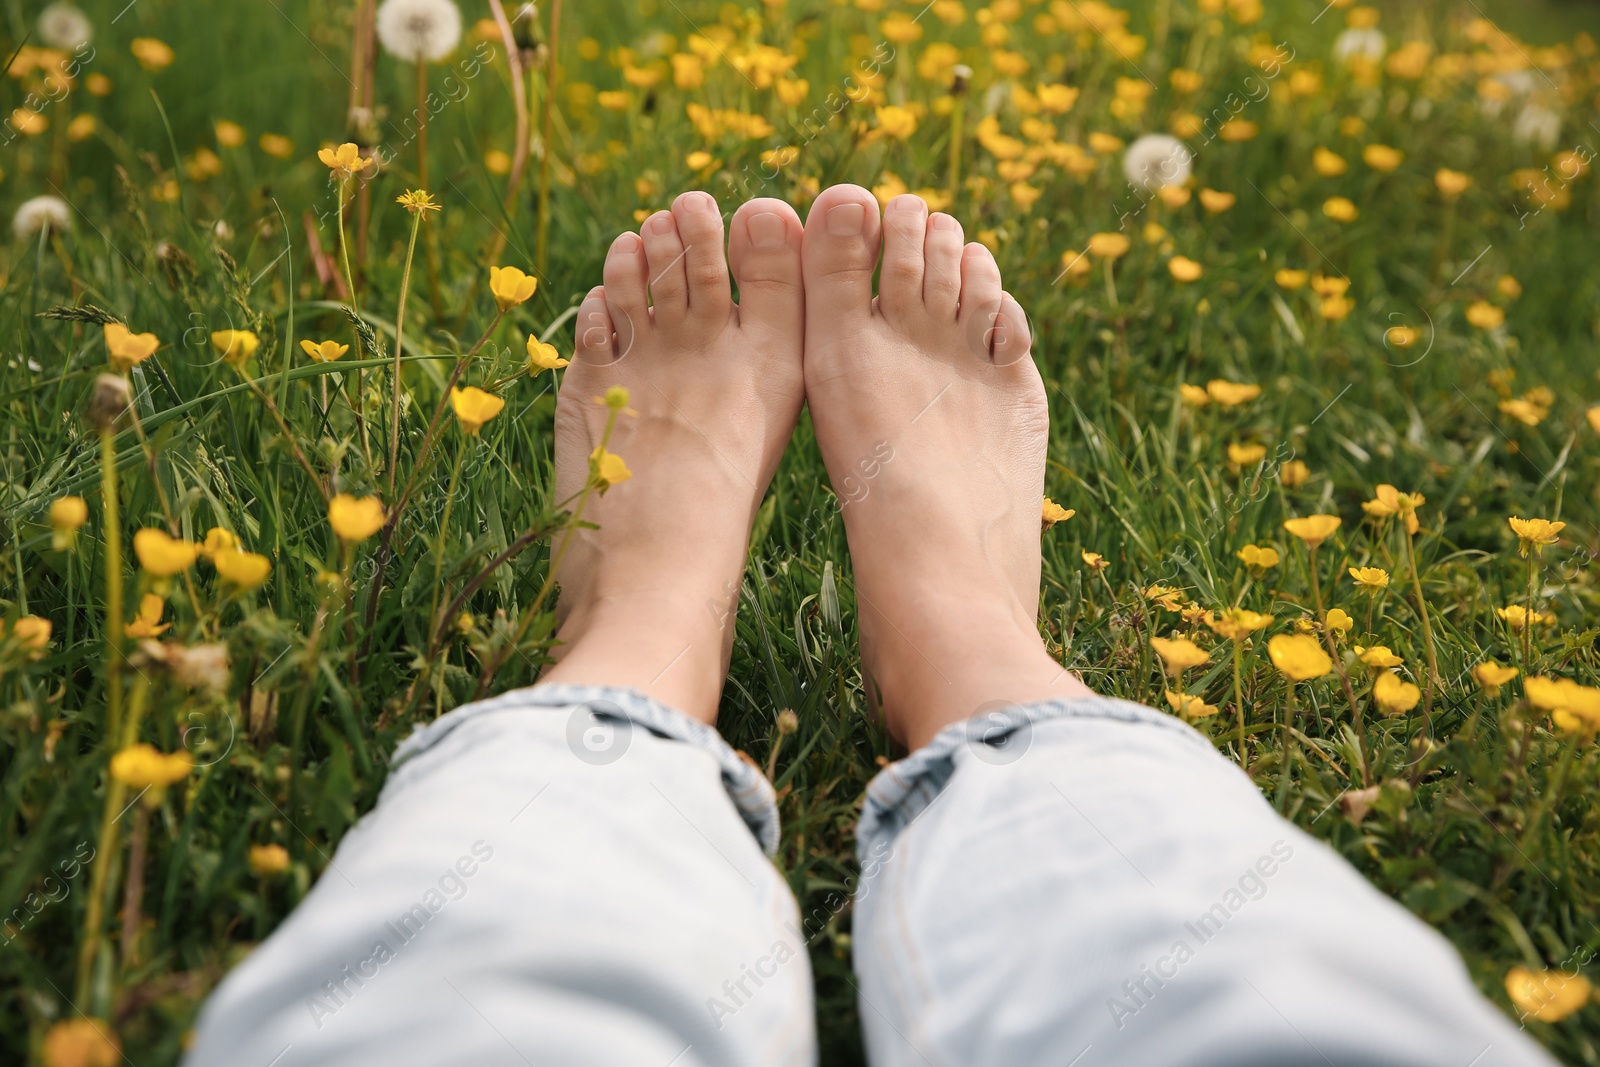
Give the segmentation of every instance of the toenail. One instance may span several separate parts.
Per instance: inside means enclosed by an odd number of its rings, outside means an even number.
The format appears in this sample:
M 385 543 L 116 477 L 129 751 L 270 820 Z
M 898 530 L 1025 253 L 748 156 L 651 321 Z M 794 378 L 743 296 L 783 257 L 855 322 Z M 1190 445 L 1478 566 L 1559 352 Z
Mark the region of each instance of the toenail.
M 960 225 L 953 217 L 942 213 L 931 216 L 930 223 L 932 229 L 942 231 L 960 231 Z
M 674 221 L 670 213 L 662 212 L 649 221 L 649 225 L 652 231 L 659 234 L 671 233 L 674 229 Z
M 637 235 L 630 231 L 619 236 L 614 243 L 614 250 L 624 253 L 635 252 L 640 245 L 640 240 Z
M 864 205 L 857 203 L 838 205 L 829 210 L 827 221 L 827 229 L 830 235 L 844 237 L 862 234 L 865 218 Z
M 709 194 L 702 191 L 695 191 L 684 194 L 684 205 L 710 210 L 715 208 L 715 199 Z
M 750 216 L 747 220 L 747 226 L 750 238 L 754 247 L 767 249 L 779 247 L 784 243 L 786 227 L 782 218 L 775 213 L 765 212 Z

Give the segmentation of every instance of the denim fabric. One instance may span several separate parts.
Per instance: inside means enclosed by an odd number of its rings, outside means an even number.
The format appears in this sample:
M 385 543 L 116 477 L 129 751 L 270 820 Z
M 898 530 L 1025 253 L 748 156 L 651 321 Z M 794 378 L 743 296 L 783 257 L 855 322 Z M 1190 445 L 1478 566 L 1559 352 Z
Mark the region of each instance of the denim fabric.
M 1090 699 L 1016 706 L 946 728 L 918 752 L 882 771 L 871 784 L 857 835 L 863 876 L 856 897 L 854 946 L 863 1024 L 874 1067 L 944 1067 L 948 1065 L 1194 1067 L 1509 1067 L 1553 1062 L 1474 989 L 1456 953 L 1438 934 L 1379 892 L 1331 850 L 1276 815 L 1247 776 L 1180 720 L 1125 701 Z
M 778 841 L 772 788 L 709 728 L 634 692 L 609 688 L 539 686 L 459 709 L 418 731 L 400 747 L 379 805 L 344 838 L 324 875 L 300 907 L 226 979 L 202 1012 L 189 1067 L 227 1067 L 622 1064 L 657 1067 L 804 1066 L 816 1062 L 811 974 L 793 897 L 766 854 Z

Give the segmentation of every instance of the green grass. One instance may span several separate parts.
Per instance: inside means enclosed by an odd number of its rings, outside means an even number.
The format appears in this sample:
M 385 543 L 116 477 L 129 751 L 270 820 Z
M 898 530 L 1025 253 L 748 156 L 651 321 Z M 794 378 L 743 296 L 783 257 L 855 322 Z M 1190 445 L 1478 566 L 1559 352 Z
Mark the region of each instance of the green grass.
M 1230 212 L 1137 205 L 1112 154 L 1084 177 L 1047 162 L 1028 180 L 1042 195 L 1024 212 L 973 131 L 989 100 L 1012 137 L 1022 125 L 973 16 L 950 28 L 930 14 L 884 75 L 891 101 L 929 104 L 946 89 L 913 69 L 930 41 L 951 40 L 974 68 L 954 213 L 993 243 L 1009 287 L 1030 313 L 1053 416 L 1047 492 L 1078 515 L 1046 533 L 1042 628 L 1054 653 L 1100 691 L 1166 707 L 1149 637 L 1179 629 L 1220 650 L 1186 687 L 1223 710 L 1196 725 L 1238 760 L 1227 645 L 1142 595 L 1160 581 L 1208 609 L 1237 603 L 1277 617 L 1242 656 L 1249 763 L 1264 793 L 1457 945 L 1481 988 L 1505 1008 L 1508 967 L 1595 969 L 1600 848 L 1595 747 L 1524 706 L 1520 679 L 1489 695 L 1467 673 L 1485 658 L 1595 684 L 1599 438 L 1583 414 L 1594 402 L 1600 191 L 1591 172 L 1570 184 L 1570 204 L 1532 213 L 1511 172 L 1551 161 L 1477 103 L 1476 77 L 1357 83 L 1328 59 L 1345 13 L 1307 2 L 1210 35 L 1188 0 L 1136 4 L 1131 29 L 1158 42 L 1133 65 L 1097 37 L 1038 33 L 1029 3 L 1010 46 L 1034 66 L 1022 83 L 1063 80 L 1084 92 L 1056 125 L 1062 142 L 1164 129 L 1179 105 L 1163 71 L 1190 62 L 1207 80 L 1188 109 L 1203 113 L 1248 87 L 1250 39 L 1289 43 L 1323 88 L 1294 96 L 1285 71 L 1244 115 L 1262 127 L 1253 141 L 1196 145 L 1195 184 L 1237 194 Z M 53 641 L 36 662 L 13 639 L 0 646 L 0 917 L 0 1050 L 25 1060 L 54 1022 L 79 1010 L 108 1020 L 134 1063 L 172 1063 L 203 995 L 304 896 L 342 834 L 376 799 L 388 751 L 416 725 L 476 694 L 531 683 L 551 638 L 545 609 L 513 632 L 541 592 L 562 502 L 550 498 L 551 375 L 505 383 L 506 412 L 472 440 L 447 423 L 438 448 L 419 463 L 425 428 L 457 359 L 493 322 L 488 251 L 504 231 L 503 263 L 534 267 L 537 160 L 508 218 L 485 152 L 512 149 L 512 106 L 503 57 L 462 81 L 429 129 L 439 310 L 419 251 L 408 305 L 400 480 L 416 479 L 369 622 L 379 538 L 342 554 L 317 494 L 262 400 L 210 347 L 212 330 L 252 328 L 263 340 L 251 368 L 315 470 L 355 495 L 387 492 L 389 365 L 369 355 L 355 393 L 356 334 L 308 252 L 307 222 L 334 251 L 333 190 L 314 149 L 344 139 L 350 5 L 142 1 L 89 4 L 98 29 L 91 70 L 115 83 L 103 99 L 80 90 L 43 110 L 51 128 L 0 149 L 0 204 L 58 190 L 76 207 L 72 234 L 0 250 L 0 613 L 49 618 Z M 500 321 L 462 380 L 483 386 L 514 374 L 530 332 L 570 349 L 572 307 L 597 279 L 608 238 L 685 187 L 806 200 L 814 187 L 844 181 L 940 189 L 949 182 L 950 120 L 930 110 L 907 142 L 859 137 L 874 107 L 849 105 L 814 138 L 793 131 L 878 41 L 878 16 L 819 0 L 755 9 L 648 0 L 567 7 L 547 265 L 537 295 Z M 839 510 L 804 420 L 757 519 L 720 729 L 765 765 L 780 707 L 800 712 L 776 762 L 785 828 L 779 862 L 807 911 L 833 915 L 813 947 L 825 1063 L 861 1062 L 848 960 L 854 824 L 863 787 L 893 746 L 868 720 L 854 642 L 854 596 Z M 233 672 L 223 693 L 190 692 L 149 661 L 110 672 L 105 640 L 106 541 L 98 441 L 81 416 L 107 355 L 96 323 L 39 316 L 54 306 L 93 306 L 164 343 L 133 375 L 140 425 L 115 439 L 129 619 L 142 587 L 129 540 L 144 525 L 196 540 L 220 524 L 274 563 L 260 590 L 227 596 L 205 562 L 172 587 L 163 642 L 227 644 Z M 1280 528 L 1283 519 L 1325 511 L 1345 521 L 1317 556 L 1322 596 L 1356 620 L 1339 646 L 1388 644 L 1427 689 L 1427 642 L 1401 531 L 1362 517 L 1378 483 L 1425 494 L 1415 552 L 1438 668 L 1428 714 L 1378 715 L 1360 663 L 1348 666 L 1364 724 L 1359 741 L 1338 675 L 1298 686 L 1297 740 L 1285 745 L 1286 691 L 1262 640 L 1314 615 L 1306 551 Z M 581 86 L 621 88 L 615 48 L 649 49 L 724 20 L 733 36 L 800 50 L 811 97 L 794 111 L 721 64 L 698 90 L 636 89 L 626 113 L 604 111 Z M 376 180 L 361 312 L 390 355 L 410 220 L 393 199 L 415 183 L 402 117 L 414 90 L 409 67 L 380 59 L 376 92 L 395 162 Z M 157 749 L 191 751 L 199 767 L 152 808 L 136 807 L 93 861 L 109 790 L 108 696 L 113 673 Z M 1534 606 L 1557 617 L 1525 655 L 1494 609 L 1527 602 L 1529 573 L 1505 520 L 1510 514 L 1565 520 L 1561 541 L 1539 556 Z M 1570 101 L 1557 148 L 1593 150 L 1596 58 L 1579 55 L 1533 83 Z M 1473 4 L 1386 5 L 1385 31 L 1467 54 Z M 523 536 L 530 546 L 486 575 L 466 602 L 477 628 L 429 649 L 435 554 L 443 544 L 443 582 L 456 591 Z M 1600 1064 L 1600 1006 L 1527 1028 L 1567 1063 Z M 1086 280 L 1062 279 L 1063 259 L 1124 216 L 1134 247 L 1116 266 L 1114 307 L 1098 262 Z M 772 136 L 702 141 L 684 113 L 687 101 L 766 115 Z M 1354 311 L 1325 322 L 1310 294 L 1273 283 L 1282 266 L 1349 277 Z M 1261 384 L 1262 396 L 1238 409 L 1185 409 L 1177 387 L 1215 378 Z M 73 552 L 53 551 L 45 509 L 67 492 L 88 498 L 92 515 Z M 1501 412 L 1499 384 L 1554 392 L 1549 416 L 1531 428 Z M 137 946 L 121 937 L 134 823 L 145 826 Z M 1111 115 L 1114 83 L 1144 72 L 1157 84 L 1143 118 Z M 103 947 L 80 969 L 92 877 L 106 885 Z M 1360 745 L 1382 794 L 1359 825 L 1337 802 L 1362 782 Z M 127 51 L 140 34 L 172 44 L 177 62 L 151 75 Z M 251 874 L 249 845 L 283 844 L 294 862 L 281 877 Z M 1234 554 L 1245 544 L 1276 545 L 1283 563 L 1253 580 Z M 1374 601 L 1344 577 L 1348 565 L 1384 566 L 1395 579 Z M 297 342 L 329 336 L 354 347 L 340 364 L 310 364 Z M 1406 152 L 1398 171 L 1380 175 L 1359 159 L 1371 141 Z M 1441 165 L 1474 177 L 1452 209 L 1432 184 Z M 1478 299 L 1506 307 L 1505 327 L 1485 332 L 1463 318 Z M 1308 162 L 1319 144 L 1348 158 L 1348 174 L 1322 179 Z M 0 17 L 8 56 L 32 24 L 16 1 Z M 1231 470 L 1225 448 L 1236 441 L 1267 446 L 1261 466 Z M 761 182 L 759 152 L 790 142 L 796 162 Z M 1165 268 L 1169 251 L 1202 263 L 1201 280 L 1179 286 Z M 1284 489 L 1275 462 L 1293 455 L 1313 472 L 1304 486 Z M 245 147 L 219 148 L 211 124 L 225 118 L 247 128 Z M 222 174 L 193 177 L 185 166 L 202 146 L 219 152 Z M 1561 33 L 1595 32 L 1600 18 L 1567 4 Z M 266 131 L 294 139 L 291 158 L 274 160 L 255 145 Z M 1332 195 L 1350 197 L 1361 216 L 1341 225 L 1320 210 Z M 1422 328 L 1413 349 L 1384 343 L 1395 324 Z M 67 141 L 69 115 L 95 115 L 94 135 Z M 371 441 L 368 455 L 343 395 L 357 395 Z M 6 79 L 4 110 L 23 106 L 29 82 Z M 685 163 L 700 148 L 722 162 L 708 177 Z M 1084 567 L 1083 549 L 1107 558 L 1103 577 Z M 1495 291 L 1502 273 L 1522 284 L 1515 300 Z

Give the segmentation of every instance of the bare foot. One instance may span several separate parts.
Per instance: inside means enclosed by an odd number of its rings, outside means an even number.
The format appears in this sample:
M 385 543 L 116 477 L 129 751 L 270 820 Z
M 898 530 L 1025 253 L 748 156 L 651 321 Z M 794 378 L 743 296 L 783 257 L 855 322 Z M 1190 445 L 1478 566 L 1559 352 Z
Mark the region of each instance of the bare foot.
M 708 723 L 714 722 L 733 637 L 733 622 L 753 517 L 796 422 L 804 394 L 801 355 L 804 308 L 800 261 L 802 227 L 792 207 L 775 199 L 753 199 L 735 212 L 726 259 L 722 220 L 714 197 L 690 191 L 612 244 L 604 268 L 604 286 L 591 290 L 578 313 L 576 354 L 560 385 L 555 422 L 556 492 L 563 501 L 578 492 L 587 477 L 590 455 L 600 443 L 608 411 L 593 400 L 615 385 L 627 387 L 636 416 L 622 416 L 607 448 L 625 459 L 633 477 L 591 499 L 584 517 L 600 529 L 578 532 L 558 569 L 559 662 L 544 673 L 541 681 L 633 686 Z M 742 302 L 733 303 L 729 282 L 729 259 Z
M 807 313 L 804 364 L 806 391 L 824 461 L 842 503 L 858 598 L 863 663 L 892 733 L 915 748 L 943 727 L 1005 702 L 1091 694 L 1048 656 L 1036 627 L 1041 571 L 1040 534 L 1048 417 L 1044 387 L 1030 354 L 1030 332 L 1021 308 L 1001 287 L 999 268 L 986 247 L 964 243 L 960 223 L 909 195 L 891 201 L 881 220 L 875 199 L 865 189 L 846 185 L 824 190 L 809 212 L 803 250 Z M 882 235 L 879 297 L 873 299 L 872 278 Z

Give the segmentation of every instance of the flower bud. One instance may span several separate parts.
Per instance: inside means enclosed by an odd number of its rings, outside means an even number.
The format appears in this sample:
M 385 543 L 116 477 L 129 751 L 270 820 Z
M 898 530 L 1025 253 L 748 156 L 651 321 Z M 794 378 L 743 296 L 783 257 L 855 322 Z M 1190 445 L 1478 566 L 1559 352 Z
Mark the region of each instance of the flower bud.
M 98 430 L 113 433 L 130 406 L 132 398 L 131 387 L 128 381 L 119 375 L 111 374 L 102 374 L 97 377 L 92 390 L 87 410 L 88 421 Z

